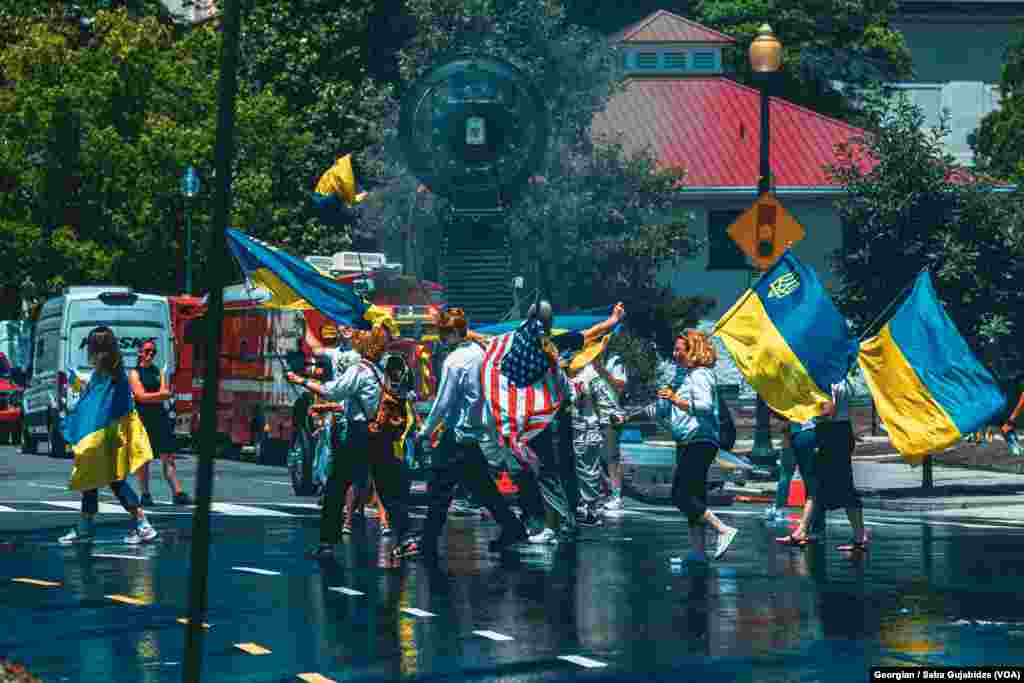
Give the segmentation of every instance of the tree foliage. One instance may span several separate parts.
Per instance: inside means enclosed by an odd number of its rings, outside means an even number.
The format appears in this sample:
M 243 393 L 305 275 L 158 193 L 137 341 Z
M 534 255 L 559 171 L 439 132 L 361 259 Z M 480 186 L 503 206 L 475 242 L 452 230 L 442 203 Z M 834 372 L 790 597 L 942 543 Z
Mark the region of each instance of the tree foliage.
M 783 77 L 776 94 L 819 112 L 859 123 L 859 109 L 855 102 L 868 88 L 911 76 L 911 58 L 901 33 L 889 26 L 889 19 L 896 9 L 896 0 L 803 0 L 780 5 L 770 0 L 701 0 L 695 5 L 694 19 L 734 38 L 737 42 L 724 53 L 732 72 L 742 82 L 758 86 L 749 66 L 748 47 L 762 24 L 769 23 L 784 47 Z
M 1010 179 L 1024 180 L 1024 147 L 1021 143 L 1021 132 L 1024 128 L 1024 31 L 1020 31 L 1007 49 L 999 86 L 1001 100 L 1000 108 L 984 117 L 979 127 L 972 136 L 970 141 L 976 156 L 975 161 L 978 168 L 998 177 Z
M 559 310 L 581 309 L 615 300 L 648 302 L 668 300 L 668 292 L 656 284 L 657 269 L 692 254 L 697 244 L 687 230 L 688 217 L 677 189 L 684 176 L 678 169 L 660 169 L 649 154 L 627 156 L 616 140 L 592 140 L 589 130 L 595 113 L 602 110 L 621 84 L 621 68 L 613 47 L 601 35 L 566 22 L 564 6 L 557 0 L 534 3 L 523 0 L 483 0 L 469 3 L 451 0 L 412 0 L 406 7 L 417 21 L 418 31 L 400 57 L 402 76 L 411 80 L 445 58 L 466 52 L 489 54 L 513 62 L 536 85 L 549 109 L 551 128 L 548 153 L 542 169 L 520 199 L 507 209 L 503 225 L 511 237 L 513 269 L 527 279 L 527 291 L 537 288 L 549 295 Z M 394 136 L 397 122 L 394 113 L 389 124 L 390 137 L 369 157 L 381 186 L 367 208 L 368 221 L 382 226 L 392 239 L 415 240 L 417 245 L 439 244 L 447 216 L 445 200 L 417 191 L 418 182 L 406 173 Z M 424 264 L 437 263 L 437 255 L 429 255 Z
M 1001 347 L 1022 321 L 1024 295 L 1019 284 L 1024 276 L 1024 223 L 1019 196 L 1010 196 L 957 166 L 943 148 L 943 137 L 949 132 L 945 121 L 937 130 L 926 129 L 922 112 L 904 98 L 873 97 L 868 109 L 876 123 L 869 135 L 841 149 L 840 161 L 830 172 L 846 191 L 836 203 L 844 226 L 843 248 L 834 255 L 839 284 L 834 292 L 838 305 L 859 331 L 865 332 L 887 303 L 896 299 L 921 268 L 930 267 L 937 290 L 955 324 L 978 351 Z

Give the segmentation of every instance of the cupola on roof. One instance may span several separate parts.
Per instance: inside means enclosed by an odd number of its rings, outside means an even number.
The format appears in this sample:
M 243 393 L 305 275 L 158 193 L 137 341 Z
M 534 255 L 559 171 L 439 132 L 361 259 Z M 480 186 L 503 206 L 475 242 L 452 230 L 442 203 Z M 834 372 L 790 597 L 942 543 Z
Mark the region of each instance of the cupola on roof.
M 690 43 L 728 45 L 735 43 L 734 38 L 665 10 L 659 10 L 610 37 L 613 43 Z

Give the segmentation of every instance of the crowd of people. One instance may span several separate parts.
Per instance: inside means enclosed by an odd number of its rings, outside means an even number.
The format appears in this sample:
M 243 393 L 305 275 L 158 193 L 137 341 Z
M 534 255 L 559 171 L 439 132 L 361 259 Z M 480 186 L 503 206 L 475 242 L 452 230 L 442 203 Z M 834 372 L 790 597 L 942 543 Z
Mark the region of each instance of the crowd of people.
M 320 435 L 325 450 L 316 467 L 323 484 L 319 541 L 309 552 L 315 558 L 330 556 L 372 497 L 378 502 L 382 533 L 396 535 L 393 558 L 437 557 L 440 537 L 457 494 L 486 509 L 502 530 L 488 548 L 498 553 L 522 544 L 541 544 L 573 539 L 582 527 L 600 526 L 604 517 L 622 511 L 622 467 L 618 436 L 627 419 L 622 404 L 627 375 L 621 356 L 609 352 L 609 341 L 626 310 L 618 303 L 608 319 L 582 332 L 552 336 L 552 306 L 543 300 L 532 306 L 524 323 L 500 340 L 486 340 L 471 332 L 464 310 L 448 307 L 436 316 L 442 362 L 436 396 L 428 416 L 420 420 L 413 408 L 415 397 L 410 370 L 400 355 L 388 351 L 399 332 L 394 320 L 377 320 L 369 331 L 330 328 L 325 335 L 327 364 L 285 377 L 317 397 L 312 410 L 326 416 Z M 672 500 L 688 521 L 691 564 L 722 558 L 738 534 L 707 507 L 707 475 L 722 446 L 723 405 L 713 370 L 718 356 L 707 334 L 689 328 L 676 338 L 672 356 L 675 372 L 643 414 L 666 426 L 677 446 Z M 128 543 L 153 541 L 158 536 L 143 511 L 150 504 L 148 462 L 158 455 L 176 504 L 190 503 L 176 476 L 167 417 L 159 406 L 169 395 L 166 380 L 152 364 L 156 349 L 150 341 L 142 349 L 138 367 L 126 372 L 113 331 L 98 327 L 88 338 L 89 359 L 96 369 L 90 382 L 130 391 L 149 440 L 129 431 L 120 441 L 130 447 L 111 450 L 107 475 L 82 486 L 82 519 L 60 542 L 72 543 L 92 538 L 98 485 L 108 485 L 135 522 Z M 868 544 L 861 503 L 853 482 L 851 458 L 855 443 L 849 415 L 850 383 L 846 381 L 831 386 L 831 400 L 820 418 L 788 425 L 777 498 L 765 515 L 775 520 L 786 501 L 790 481 L 798 468 L 808 492 L 797 529 L 776 541 L 799 548 L 823 540 L 827 511 L 844 508 L 853 531 L 853 540 L 835 547 L 845 552 L 866 552 Z M 411 447 L 415 442 L 433 444 L 427 488 L 428 512 L 421 529 L 415 530 L 409 516 Z M 496 485 L 488 455 L 496 447 L 517 475 L 521 514 L 516 514 Z M 1003 429 L 1011 431 L 1024 407 L 1023 395 Z M 125 480 L 134 471 L 142 485 L 142 501 Z M 541 406 L 526 418 L 508 419 L 518 410 Z M 714 533 L 713 550 L 706 551 L 707 530 Z

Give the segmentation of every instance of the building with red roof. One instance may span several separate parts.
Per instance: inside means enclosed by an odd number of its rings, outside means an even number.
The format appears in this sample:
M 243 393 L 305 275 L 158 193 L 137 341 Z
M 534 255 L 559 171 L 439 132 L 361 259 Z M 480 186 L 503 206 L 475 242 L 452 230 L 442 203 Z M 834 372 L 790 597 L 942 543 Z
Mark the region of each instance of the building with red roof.
M 747 259 L 726 234 L 727 227 L 756 200 L 759 171 L 761 93 L 723 75 L 721 49 L 735 42 L 732 38 L 662 9 L 613 36 L 622 54 L 627 77 L 623 90 L 612 97 L 605 110 L 596 116 L 591 130 L 595 137 L 620 140 L 628 152 L 649 148 L 662 165 L 683 167 L 687 174 L 682 191 L 692 198 L 690 225 L 698 237 L 707 238 L 707 244 L 699 256 L 663 275 L 680 295 L 704 294 L 718 301 L 713 317 L 723 314 L 748 286 L 752 274 Z M 833 278 L 828 266 L 828 254 L 841 246 L 841 226 L 833 202 L 839 189 L 826 173 L 826 166 L 837 162 L 836 147 L 863 134 L 862 130 L 787 101 L 772 96 L 770 156 L 775 194 L 806 230 L 806 238 L 793 247 L 799 257 L 815 267 L 826 284 Z

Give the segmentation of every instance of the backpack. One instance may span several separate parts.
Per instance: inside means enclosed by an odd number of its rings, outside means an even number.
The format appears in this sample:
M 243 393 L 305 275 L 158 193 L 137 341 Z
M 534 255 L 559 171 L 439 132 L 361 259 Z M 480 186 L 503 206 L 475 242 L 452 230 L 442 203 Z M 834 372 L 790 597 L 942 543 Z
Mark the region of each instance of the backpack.
M 716 386 L 716 394 L 719 412 L 719 431 L 720 429 L 719 444 L 721 449 L 727 451 L 731 451 L 735 444 L 737 435 L 735 423 L 733 419 L 727 403 Z
M 369 433 L 386 435 L 393 440 L 398 438 L 406 429 L 406 409 L 404 397 L 398 392 L 392 389 L 389 384 L 382 379 L 381 374 L 371 363 L 365 363 L 371 369 L 381 389 L 381 394 L 377 413 L 373 421 L 368 422 Z

